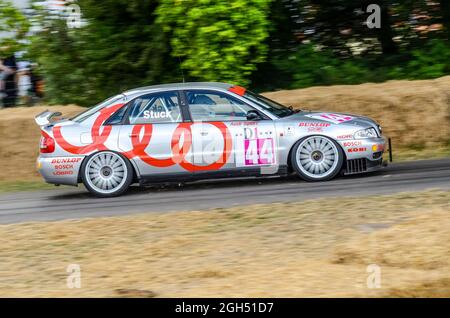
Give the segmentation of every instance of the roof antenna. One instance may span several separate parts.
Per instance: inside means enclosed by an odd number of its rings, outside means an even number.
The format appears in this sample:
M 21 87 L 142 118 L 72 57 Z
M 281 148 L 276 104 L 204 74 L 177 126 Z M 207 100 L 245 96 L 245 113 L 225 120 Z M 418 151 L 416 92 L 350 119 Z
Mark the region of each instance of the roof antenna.
M 178 54 L 179 64 L 179 65 L 182 76 L 183 83 L 185 83 L 185 79 L 183 70 L 181 64 L 181 59 L 179 55 Z

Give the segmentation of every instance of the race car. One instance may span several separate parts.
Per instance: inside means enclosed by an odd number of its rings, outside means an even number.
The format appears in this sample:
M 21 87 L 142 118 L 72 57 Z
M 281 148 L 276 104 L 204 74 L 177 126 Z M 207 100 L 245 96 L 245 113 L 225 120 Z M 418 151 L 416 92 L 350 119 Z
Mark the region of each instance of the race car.
M 46 182 L 58 185 L 77 185 L 82 182 L 93 195 L 100 197 L 111 197 L 121 195 L 134 183 L 182 182 L 201 179 L 231 177 L 281 175 L 295 174 L 307 181 L 327 181 L 340 174 L 353 174 L 374 171 L 382 167 L 385 142 L 380 125 L 370 118 L 350 114 L 297 110 L 283 105 L 239 86 L 223 83 L 206 83 L 196 82 L 152 86 L 130 90 L 110 98 L 72 118 L 55 120 L 61 114 L 45 111 L 34 118 L 41 129 L 40 154 L 37 160 L 38 170 Z

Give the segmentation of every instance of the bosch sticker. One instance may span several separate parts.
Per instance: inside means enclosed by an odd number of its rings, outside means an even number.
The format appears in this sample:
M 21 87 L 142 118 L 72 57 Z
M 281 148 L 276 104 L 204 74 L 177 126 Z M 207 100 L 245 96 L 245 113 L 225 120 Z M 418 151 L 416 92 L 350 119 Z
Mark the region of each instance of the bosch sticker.
M 344 142 L 343 145 L 345 147 L 353 147 L 360 146 L 362 145 L 362 141 L 351 141 L 347 142 Z

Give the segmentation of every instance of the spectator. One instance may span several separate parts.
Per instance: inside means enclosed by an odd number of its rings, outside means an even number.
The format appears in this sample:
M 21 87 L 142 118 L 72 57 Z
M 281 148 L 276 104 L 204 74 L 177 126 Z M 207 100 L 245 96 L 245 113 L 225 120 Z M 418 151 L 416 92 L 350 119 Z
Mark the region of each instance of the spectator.
M 11 70 L 3 64 L 3 60 L 0 56 L 0 101 L 3 101 L 3 99 L 5 88 L 5 80 L 7 77 L 11 72 Z
M 37 67 L 37 63 L 31 63 L 30 66 L 30 75 L 32 86 L 31 90 L 33 97 L 37 98 L 38 99 L 43 98 L 44 94 L 44 82 L 41 76 L 35 71 Z
M 23 68 L 19 68 L 19 70 L 17 74 L 18 76 L 18 93 L 20 100 L 20 104 L 29 106 L 31 103 L 31 96 L 32 86 L 30 70 L 27 66 Z
M 0 88 L 3 92 L 2 97 L 2 103 L 4 107 L 11 107 L 16 105 L 17 89 L 16 76 L 17 66 L 16 61 L 14 56 L 4 58 L 0 56 L 0 69 L 1 73 L 0 80 L 1 83 Z

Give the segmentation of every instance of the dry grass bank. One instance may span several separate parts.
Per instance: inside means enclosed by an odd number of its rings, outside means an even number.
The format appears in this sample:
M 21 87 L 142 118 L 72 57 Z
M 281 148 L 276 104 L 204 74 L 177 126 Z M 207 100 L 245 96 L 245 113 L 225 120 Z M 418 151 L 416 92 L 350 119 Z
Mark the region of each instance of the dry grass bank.
M 68 106 L 48 106 L 20 107 L 9 109 L 0 109 L 0 145 L 0 185 L 2 181 L 37 181 L 41 180 L 36 170 L 36 159 L 39 153 L 39 147 L 40 131 L 38 126 L 34 123 L 34 116 L 47 109 L 63 112 L 63 117 L 70 117 L 86 108 L 70 105 Z
M 428 158 L 441 155 L 450 155 L 449 141 L 450 137 L 450 75 L 435 80 L 413 81 L 391 81 L 380 84 L 370 84 L 340 86 L 316 87 L 304 89 L 267 93 L 268 97 L 297 108 L 338 112 L 347 112 L 364 115 L 374 118 L 382 124 L 387 135 L 393 138 L 395 158 Z M 0 109 L 0 146 L 0 181 L 37 180 L 38 175 L 35 170 L 35 160 L 38 150 L 39 131 L 33 120 L 34 115 L 48 108 L 43 106 L 28 108 Z M 63 112 L 64 116 L 70 116 L 84 109 L 76 106 L 52 106 L 51 108 Z
M 439 191 L 382 196 L 312 200 L 299 203 L 284 203 L 199 211 L 160 214 L 156 213 L 128 216 L 0 226 L 0 296 L 82 296 L 193 297 L 202 296 L 225 297 L 241 297 L 369 296 L 427 296 L 450 297 L 450 205 L 450 192 Z M 66 282 L 68 264 L 79 264 L 81 268 L 81 289 L 67 289 Z M 377 264 L 381 269 L 381 289 L 367 289 L 368 264 Z
M 369 116 L 379 122 L 382 126 L 386 135 L 392 138 L 396 150 L 407 151 L 409 156 L 415 156 L 423 150 L 431 155 L 443 151 L 447 152 L 450 144 L 450 75 L 433 80 L 401 81 L 390 81 L 378 84 L 369 83 L 358 85 L 348 85 L 316 87 L 294 90 L 273 92 L 265 94 L 270 98 L 300 109 L 322 110 L 351 113 Z

